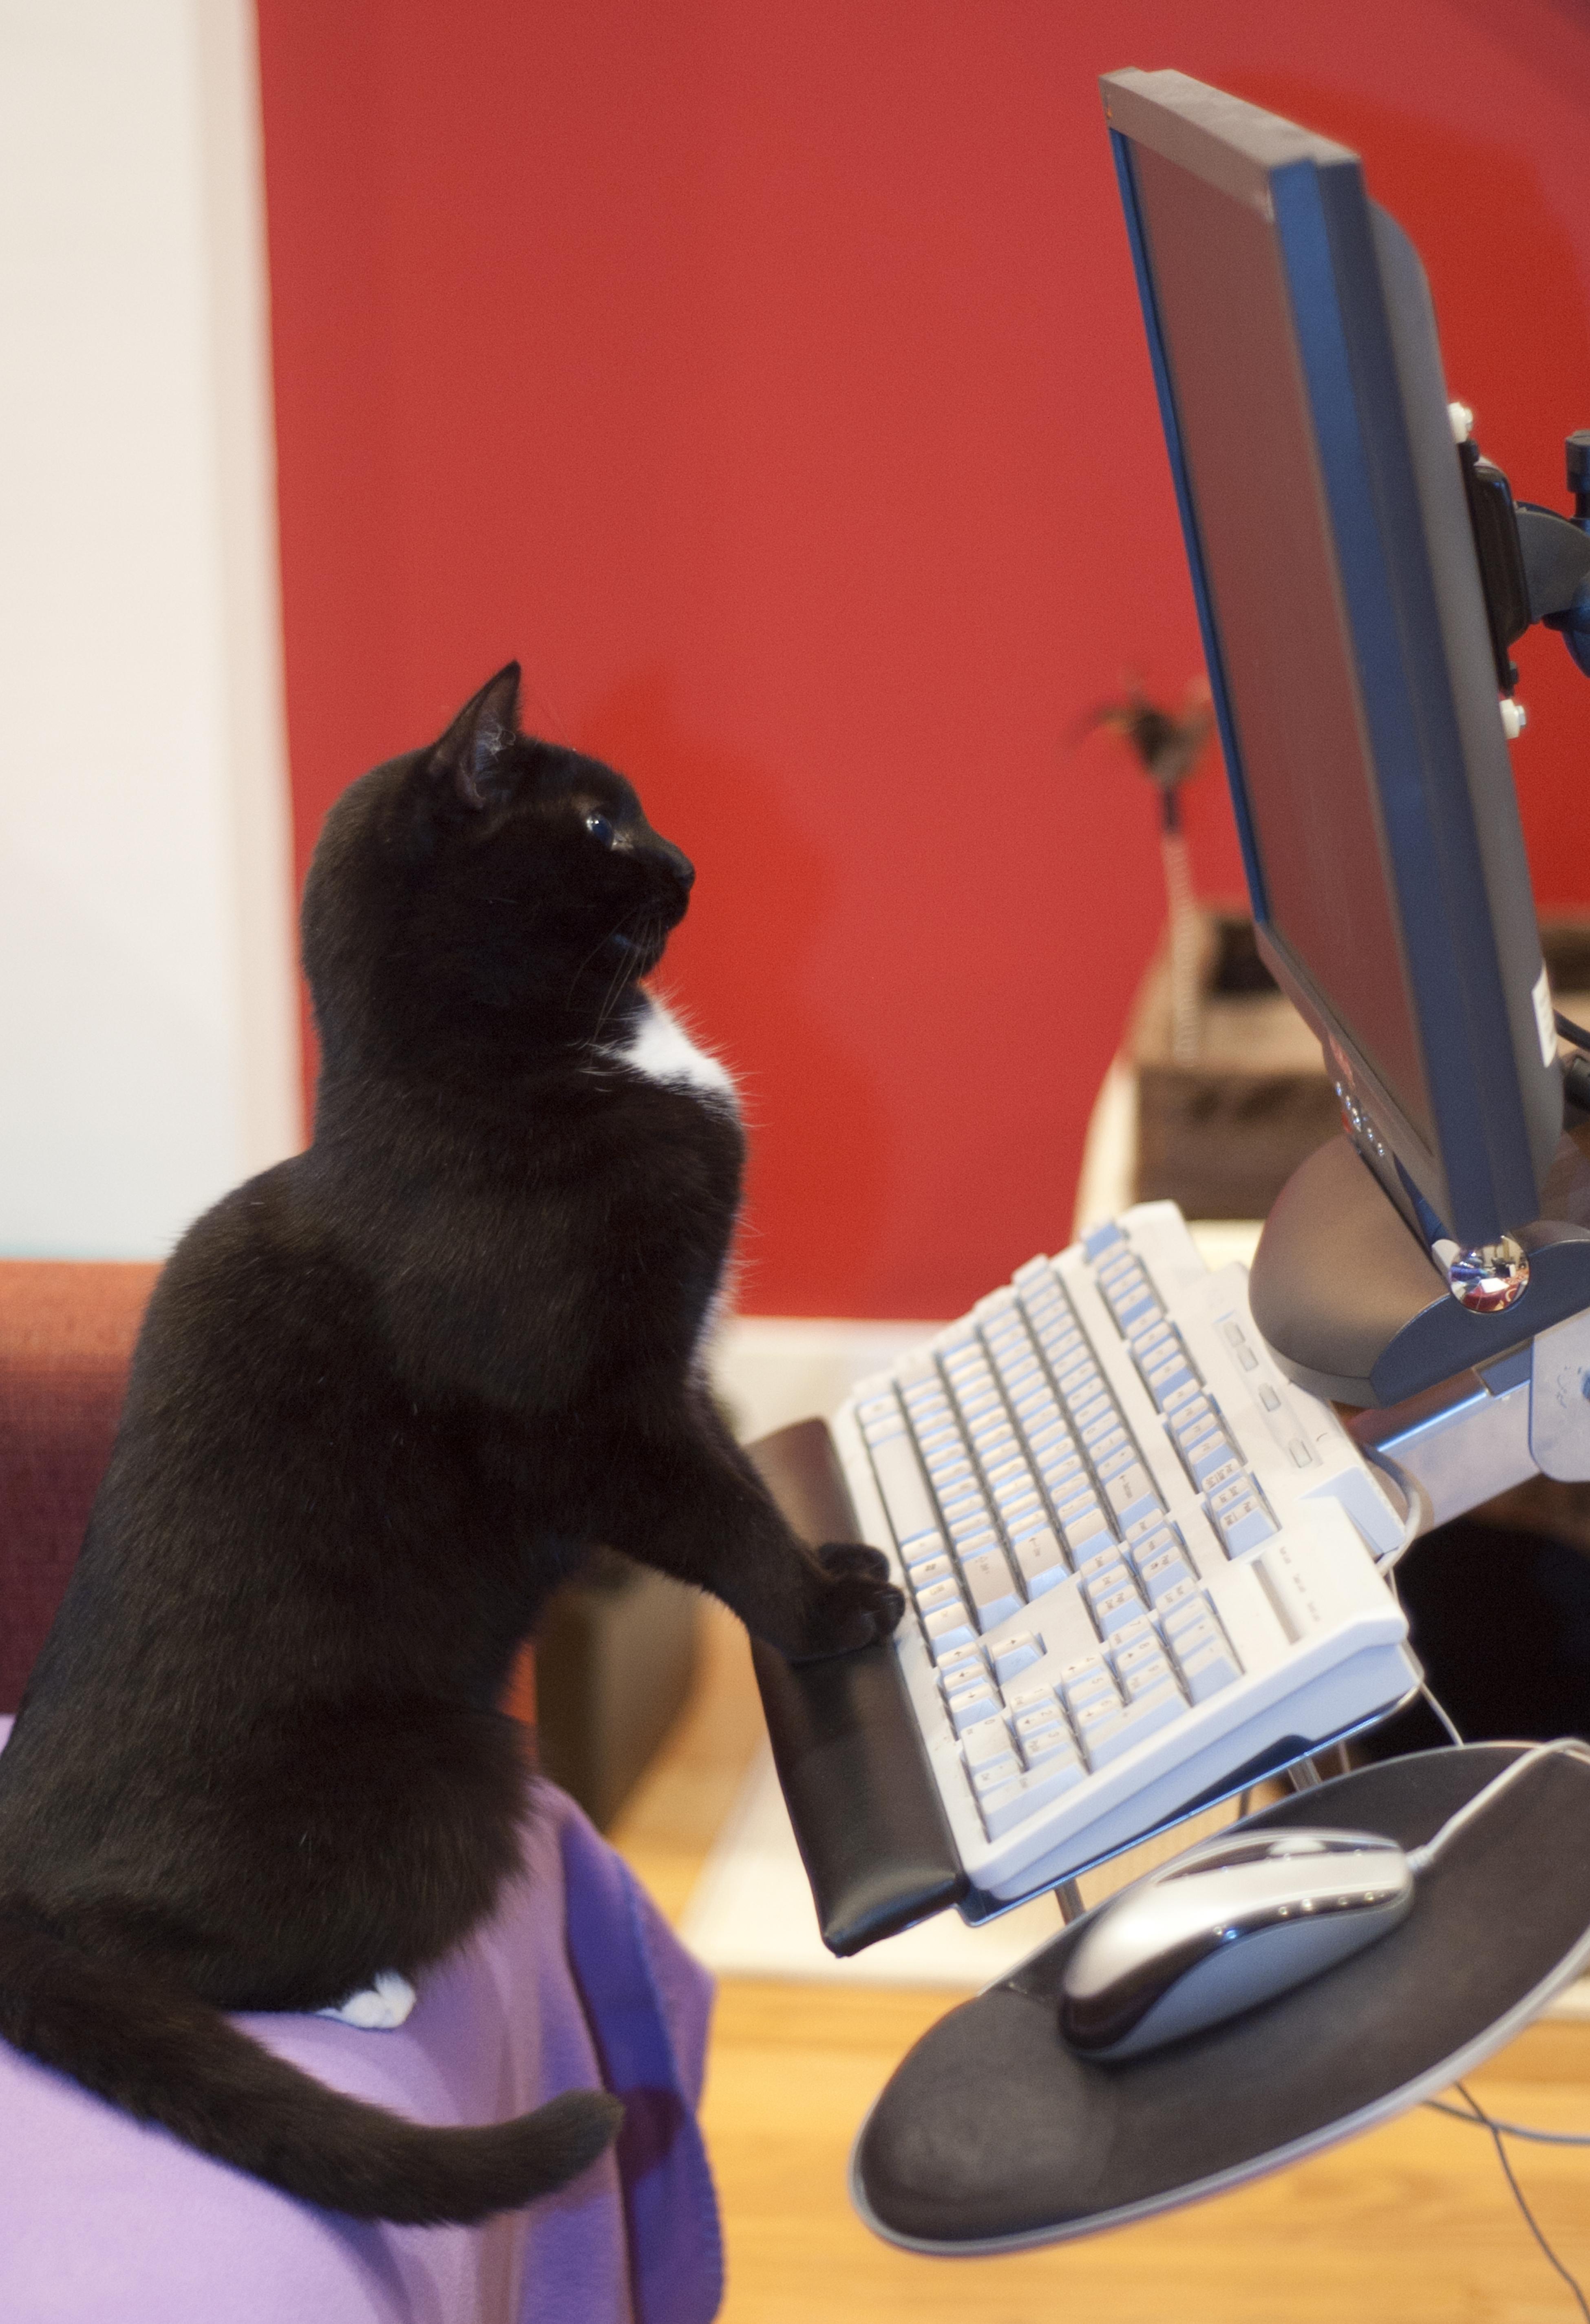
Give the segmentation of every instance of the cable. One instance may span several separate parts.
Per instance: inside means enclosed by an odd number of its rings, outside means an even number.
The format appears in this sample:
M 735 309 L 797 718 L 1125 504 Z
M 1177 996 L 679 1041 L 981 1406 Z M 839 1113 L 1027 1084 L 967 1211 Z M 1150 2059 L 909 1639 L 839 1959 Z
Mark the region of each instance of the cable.
M 1521 1754 L 1454 1812 L 1425 1844 L 1407 1851 L 1407 1860 L 1417 1876 L 1424 1872 L 1454 1837 L 1503 1790 L 1539 1760 L 1549 1756 L 1570 1757 L 1590 1766 L 1590 1746 L 1576 1738 L 1563 1738 L 1521 1749 Z
M 1590 2133 L 1556 2132 L 1515 2123 L 1498 2117 L 1489 2117 L 1484 2126 L 1508 2136 L 1535 2143 L 1569 2146 L 1590 2146 Z M 1471 2126 L 1482 2126 L 1473 2116 L 1438 2098 L 1422 2102 L 1428 2108 Z
M 1565 1039 L 1583 1049 L 1590 1052 L 1590 1032 L 1579 1026 L 1558 1010 L 1554 1010 L 1553 1018 L 1556 1029 Z
M 1462 2082 L 1455 2086 L 1473 2113 L 1469 2118 L 1490 2132 L 1504 2175 L 1522 2217 L 1548 2262 L 1570 2288 L 1585 2324 L 1590 2324 L 1590 2307 L 1576 2279 L 1558 2257 L 1532 2214 L 1513 2172 L 1504 2146 L 1503 2127 L 1488 2116 Z M 1454 2115 L 1457 2110 L 1444 2106 L 1438 2110 Z
M 1456 1746 L 1464 1746 L 1465 1738 L 1428 1683 L 1421 1681 L 1420 1692 L 1424 1700 L 1446 1730 Z

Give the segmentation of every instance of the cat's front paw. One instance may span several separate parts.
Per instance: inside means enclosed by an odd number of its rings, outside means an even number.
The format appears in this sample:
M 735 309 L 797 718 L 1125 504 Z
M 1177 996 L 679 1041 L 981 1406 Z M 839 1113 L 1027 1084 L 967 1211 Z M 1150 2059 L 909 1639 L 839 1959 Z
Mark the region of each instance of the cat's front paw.
M 792 1660 L 813 1660 L 854 1650 L 892 1635 L 905 1611 L 905 1597 L 891 1579 L 887 1560 L 877 1550 L 860 1544 L 830 1543 L 814 1552 L 825 1582 L 813 1612 L 807 1645 Z

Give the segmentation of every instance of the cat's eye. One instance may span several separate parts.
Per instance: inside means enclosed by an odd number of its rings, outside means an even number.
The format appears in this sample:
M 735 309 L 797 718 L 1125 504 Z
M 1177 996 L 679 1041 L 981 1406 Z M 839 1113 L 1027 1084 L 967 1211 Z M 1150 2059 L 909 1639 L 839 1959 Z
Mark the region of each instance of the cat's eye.
M 584 817 L 585 829 L 603 846 L 609 848 L 613 845 L 616 834 L 613 824 L 608 816 L 598 811 L 591 811 Z

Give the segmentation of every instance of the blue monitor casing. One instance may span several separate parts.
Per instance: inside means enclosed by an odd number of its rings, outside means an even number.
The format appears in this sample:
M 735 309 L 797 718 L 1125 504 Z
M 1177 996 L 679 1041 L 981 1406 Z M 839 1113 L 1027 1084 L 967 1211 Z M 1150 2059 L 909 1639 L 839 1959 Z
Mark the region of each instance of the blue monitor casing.
M 1357 1150 L 1420 1240 L 1484 1245 L 1534 1221 L 1562 1126 L 1561 1077 L 1482 592 L 1427 284 L 1407 236 L 1367 198 L 1357 157 L 1341 146 L 1173 71 L 1123 71 L 1102 83 L 1261 953 L 1321 1040 Z

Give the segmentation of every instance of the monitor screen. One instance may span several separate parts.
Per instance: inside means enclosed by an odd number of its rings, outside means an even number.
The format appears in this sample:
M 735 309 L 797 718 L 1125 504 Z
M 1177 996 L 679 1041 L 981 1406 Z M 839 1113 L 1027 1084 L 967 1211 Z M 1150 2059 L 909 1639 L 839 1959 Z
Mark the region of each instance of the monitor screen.
M 1478 1244 L 1531 1221 L 1561 1124 L 1560 1081 L 1478 572 L 1427 290 L 1411 245 L 1367 199 L 1357 159 L 1344 148 L 1173 72 L 1117 72 L 1103 84 L 1261 951 L 1321 1039 L 1360 1150 L 1418 1231 Z
M 1263 893 L 1257 914 L 1297 956 L 1418 1127 L 1433 1135 L 1407 977 L 1383 862 L 1383 845 L 1336 561 L 1273 233 L 1256 210 L 1148 151 L 1138 159 L 1138 195 L 1204 561 Z

